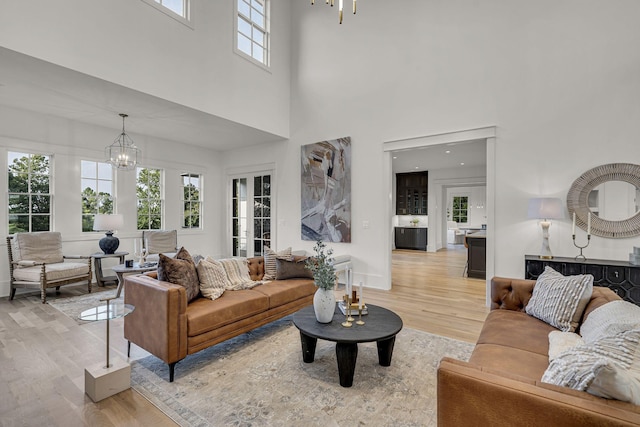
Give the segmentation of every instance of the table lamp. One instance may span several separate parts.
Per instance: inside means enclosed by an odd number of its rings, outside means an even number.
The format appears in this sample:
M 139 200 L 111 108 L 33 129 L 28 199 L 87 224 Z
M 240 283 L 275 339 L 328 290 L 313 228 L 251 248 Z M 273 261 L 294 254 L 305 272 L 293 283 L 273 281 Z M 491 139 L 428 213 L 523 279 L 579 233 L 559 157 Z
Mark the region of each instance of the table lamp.
M 553 259 L 549 244 L 549 228 L 551 224 L 551 219 L 561 219 L 565 217 L 564 212 L 564 208 L 562 200 L 558 198 L 529 198 L 528 214 L 528 218 L 535 219 L 540 219 L 540 223 L 543 233 L 543 239 L 541 251 L 539 258 L 544 259 Z
M 124 223 L 122 214 L 100 214 L 95 215 L 93 227 L 93 231 L 104 231 L 106 235 L 99 242 L 99 246 L 105 254 L 113 254 L 119 248 L 119 239 L 113 236 L 113 231 L 120 229 Z

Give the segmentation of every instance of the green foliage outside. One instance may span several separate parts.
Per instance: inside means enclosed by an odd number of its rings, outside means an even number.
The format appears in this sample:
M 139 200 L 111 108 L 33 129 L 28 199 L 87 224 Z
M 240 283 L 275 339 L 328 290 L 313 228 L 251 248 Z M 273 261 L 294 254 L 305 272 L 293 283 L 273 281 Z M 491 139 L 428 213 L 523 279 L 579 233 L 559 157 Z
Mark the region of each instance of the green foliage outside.
M 453 221 L 460 223 L 466 223 L 468 219 L 468 196 L 453 196 Z
M 324 242 L 318 240 L 313 248 L 317 256 L 307 259 L 306 264 L 306 268 L 310 270 L 313 274 L 314 280 L 314 284 L 318 287 L 327 290 L 333 289 L 336 281 L 336 275 L 332 256 L 333 252 L 332 248 L 325 251 L 326 246 Z
M 201 207 L 200 198 L 200 190 L 194 184 L 188 183 L 183 188 L 183 197 L 184 202 L 183 209 L 183 228 L 199 228 L 200 214 Z
M 96 214 L 113 214 L 113 198 L 109 193 L 101 192 L 97 193 L 92 188 L 88 187 L 82 191 L 82 232 L 93 231 L 93 222 Z
M 137 229 L 141 230 L 162 229 L 162 210 L 161 187 L 161 171 L 158 169 L 138 168 L 138 172 L 136 188 L 137 204 Z
M 25 154 L 15 159 L 8 166 L 8 209 L 9 219 L 8 230 L 11 235 L 18 232 L 43 231 L 49 231 L 51 226 L 51 207 L 50 178 L 49 174 L 50 166 L 48 156 Z M 9 153 L 13 155 L 22 153 Z

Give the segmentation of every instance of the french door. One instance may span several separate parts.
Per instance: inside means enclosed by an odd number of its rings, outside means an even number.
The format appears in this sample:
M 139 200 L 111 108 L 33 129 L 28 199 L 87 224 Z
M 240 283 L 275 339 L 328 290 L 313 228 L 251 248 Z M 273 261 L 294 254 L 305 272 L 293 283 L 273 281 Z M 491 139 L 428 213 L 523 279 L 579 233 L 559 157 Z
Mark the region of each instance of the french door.
M 231 181 L 231 243 L 233 256 L 249 257 L 264 255 L 264 246 L 271 246 L 271 213 L 272 191 L 271 174 L 263 172 L 233 177 Z

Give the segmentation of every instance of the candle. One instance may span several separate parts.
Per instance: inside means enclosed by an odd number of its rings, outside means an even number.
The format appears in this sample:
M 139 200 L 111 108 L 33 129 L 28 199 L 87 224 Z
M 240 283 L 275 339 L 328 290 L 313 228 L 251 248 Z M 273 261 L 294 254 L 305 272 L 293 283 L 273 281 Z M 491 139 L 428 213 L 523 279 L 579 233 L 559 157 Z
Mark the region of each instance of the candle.
M 591 227 L 591 212 L 589 212 L 588 215 L 588 222 L 587 231 L 587 235 L 590 235 Z
M 576 218 L 576 214 L 577 213 L 573 212 L 573 216 L 572 231 L 572 235 L 576 236 L 575 235 L 575 226 Z
M 359 309 L 362 309 L 363 307 L 363 284 L 361 280 L 359 283 L 359 290 L 358 305 Z

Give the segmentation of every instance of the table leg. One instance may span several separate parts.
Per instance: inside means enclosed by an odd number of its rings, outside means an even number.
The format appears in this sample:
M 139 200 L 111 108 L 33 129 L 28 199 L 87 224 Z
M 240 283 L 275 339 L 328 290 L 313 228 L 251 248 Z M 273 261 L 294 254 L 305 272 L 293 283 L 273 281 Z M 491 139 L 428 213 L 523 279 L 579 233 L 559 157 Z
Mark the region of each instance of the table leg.
M 395 340 L 395 336 L 394 336 L 386 340 L 377 341 L 377 347 L 378 351 L 379 363 L 382 366 L 390 366 L 391 362 L 392 356 Z
M 119 298 L 123 287 L 124 285 L 124 273 L 118 272 L 117 274 L 116 272 L 118 279 L 118 284 L 115 298 Z
M 340 383 L 341 387 L 352 387 L 358 350 L 356 343 L 342 343 L 338 342 L 336 345 L 336 354 L 338 366 Z
M 314 361 L 316 345 L 317 343 L 317 338 L 310 337 L 301 332 L 300 332 L 303 360 L 306 363 L 311 363 Z

